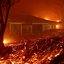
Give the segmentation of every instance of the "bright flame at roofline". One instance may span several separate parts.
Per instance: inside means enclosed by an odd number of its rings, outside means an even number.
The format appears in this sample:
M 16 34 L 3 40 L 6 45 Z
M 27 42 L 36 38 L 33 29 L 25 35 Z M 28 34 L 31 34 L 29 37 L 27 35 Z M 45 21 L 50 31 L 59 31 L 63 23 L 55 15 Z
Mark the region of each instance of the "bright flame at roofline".
M 60 20 L 57 20 L 57 22 L 60 22 Z
M 47 17 L 44 17 L 45 20 L 56 21 L 56 22 L 60 22 L 62 20 L 57 19 L 59 20 L 53 20 Z
M 46 20 L 51 20 L 47 17 L 43 18 Z

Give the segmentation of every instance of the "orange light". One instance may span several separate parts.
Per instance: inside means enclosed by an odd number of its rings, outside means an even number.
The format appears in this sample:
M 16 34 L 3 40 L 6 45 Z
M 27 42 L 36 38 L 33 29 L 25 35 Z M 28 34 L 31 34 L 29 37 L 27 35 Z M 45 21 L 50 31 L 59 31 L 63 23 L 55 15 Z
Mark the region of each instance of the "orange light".
M 57 22 L 60 22 L 60 20 L 57 20 Z
M 6 44 L 8 43 L 8 40 L 4 40 L 3 43 Z
M 47 17 L 43 18 L 46 20 L 51 20 Z
M 59 29 L 59 25 L 56 25 L 56 29 Z
M 12 42 L 11 41 L 10 39 L 4 39 L 3 41 L 4 45 L 6 45 Z

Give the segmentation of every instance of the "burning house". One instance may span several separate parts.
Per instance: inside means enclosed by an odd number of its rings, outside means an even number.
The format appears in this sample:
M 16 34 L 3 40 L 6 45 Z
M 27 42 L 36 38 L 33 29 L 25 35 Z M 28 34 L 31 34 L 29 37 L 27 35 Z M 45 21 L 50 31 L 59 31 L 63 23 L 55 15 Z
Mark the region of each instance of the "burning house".
M 9 21 L 8 24 L 8 29 L 11 36 L 12 34 L 12 37 L 18 38 L 24 36 L 34 35 L 37 34 L 41 33 L 46 30 L 57 29 L 64 29 L 64 23 L 60 22 L 56 22 L 42 19 L 37 17 L 31 16 L 21 16 L 21 18 L 14 19 L 12 18 L 13 21 Z M 18 19 L 18 20 L 17 21 L 17 19 Z M 20 20 L 21 20 L 21 21 L 20 22 Z

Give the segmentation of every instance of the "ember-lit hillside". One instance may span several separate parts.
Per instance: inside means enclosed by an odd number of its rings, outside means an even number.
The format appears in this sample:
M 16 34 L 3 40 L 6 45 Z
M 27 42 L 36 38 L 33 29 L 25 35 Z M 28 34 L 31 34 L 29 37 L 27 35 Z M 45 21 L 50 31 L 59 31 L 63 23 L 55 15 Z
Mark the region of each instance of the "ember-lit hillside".
M 47 37 L 46 35 L 46 38 L 41 37 L 33 39 L 25 40 L 21 41 L 23 42 L 18 45 L 17 44 L 15 45 L 10 45 L 7 50 L 8 50 L 5 56 L 4 57 L 0 57 L 0 63 L 2 64 L 6 63 L 7 64 L 11 63 L 9 64 L 63 64 L 64 62 L 64 36 L 63 36 L 61 32 L 61 34 L 57 33 L 57 35 L 53 37 L 51 36 L 53 35 L 49 35 L 49 32 Z M 9 51 L 10 49 L 10 53 Z

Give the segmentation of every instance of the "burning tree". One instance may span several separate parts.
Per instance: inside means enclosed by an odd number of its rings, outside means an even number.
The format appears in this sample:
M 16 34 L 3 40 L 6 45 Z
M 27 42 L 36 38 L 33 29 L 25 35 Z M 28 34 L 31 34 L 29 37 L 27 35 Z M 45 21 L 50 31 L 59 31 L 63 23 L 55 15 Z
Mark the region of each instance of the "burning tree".
M 0 0 L 0 51 L 4 49 L 3 38 L 6 27 L 6 26 L 8 19 L 9 13 L 12 6 L 16 1 L 17 3 L 17 0 Z

